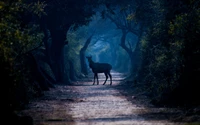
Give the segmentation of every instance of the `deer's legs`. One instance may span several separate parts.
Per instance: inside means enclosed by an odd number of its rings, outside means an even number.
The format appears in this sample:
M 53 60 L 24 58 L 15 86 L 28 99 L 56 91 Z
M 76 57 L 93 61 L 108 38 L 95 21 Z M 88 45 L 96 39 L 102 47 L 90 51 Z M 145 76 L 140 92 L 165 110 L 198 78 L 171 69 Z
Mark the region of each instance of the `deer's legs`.
M 108 74 L 110 78 L 110 85 L 112 85 L 112 74 L 111 76 L 110 71 Z
M 97 80 L 97 85 L 99 85 L 98 74 L 96 73 L 95 72 Z
M 99 84 L 98 77 L 97 73 L 94 73 L 94 79 L 93 86 L 95 83 L 95 77 L 97 80 L 97 86 Z
M 94 79 L 93 86 L 95 83 L 96 72 L 94 75 Z
M 106 79 L 103 84 L 104 86 L 108 78 L 108 74 L 106 73 L 104 73 L 106 77 Z

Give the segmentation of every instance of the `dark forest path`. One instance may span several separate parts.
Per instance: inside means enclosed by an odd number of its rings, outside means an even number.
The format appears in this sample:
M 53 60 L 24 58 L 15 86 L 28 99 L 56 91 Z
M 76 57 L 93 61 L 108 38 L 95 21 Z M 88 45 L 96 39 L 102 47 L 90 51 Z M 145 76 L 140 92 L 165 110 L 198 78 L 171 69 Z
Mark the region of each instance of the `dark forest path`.
M 81 81 L 76 82 L 74 85 L 68 86 L 62 85 L 56 86 L 56 88 L 46 92 L 44 97 L 37 99 L 33 101 L 29 104 L 27 109 L 22 111 L 20 114 L 25 115 L 31 115 L 34 121 L 34 125 L 179 125 L 184 123 L 173 123 L 168 121 L 168 117 L 165 113 L 171 111 L 170 109 L 160 108 L 148 108 L 143 105 L 137 101 L 137 97 L 135 100 L 135 103 L 129 101 L 126 95 L 122 94 L 117 87 L 120 88 L 119 84 L 123 78 L 123 74 L 117 73 L 112 73 L 113 77 L 113 85 L 111 86 L 109 85 L 110 81 L 107 81 L 106 85 L 102 85 L 105 78 L 104 76 L 99 74 L 100 81 L 100 85 L 92 85 L 92 77 Z

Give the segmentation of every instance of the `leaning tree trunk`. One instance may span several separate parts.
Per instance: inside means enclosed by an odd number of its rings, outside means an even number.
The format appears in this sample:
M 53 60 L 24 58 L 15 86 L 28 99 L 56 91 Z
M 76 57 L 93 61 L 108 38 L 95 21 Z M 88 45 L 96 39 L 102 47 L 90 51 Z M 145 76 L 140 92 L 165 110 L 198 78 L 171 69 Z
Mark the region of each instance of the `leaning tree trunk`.
M 141 55 L 140 46 L 140 42 L 138 41 L 132 55 L 132 59 L 133 65 L 131 72 L 132 72 L 132 76 L 136 77 L 134 76 L 137 76 L 133 74 L 137 74 L 140 68 L 141 60 Z
M 43 31 L 44 35 L 43 41 L 45 48 L 45 50 L 41 52 L 46 56 L 43 58 L 42 58 L 44 62 L 48 64 L 52 72 L 53 68 L 51 56 L 51 44 L 52 42 L 50 41 L 51 35 L 47 27 L 47 24 L 45 23 L 46 19 L 45 18 L 41 18 L 40 23 L 41 30 Z M 56 83 L 51 76 L 48 76 L 52 78 L 48 78 L 51 79 L 52 83 L 56 84 Z M 54 78 L 55 76 L 54 72 L 53 71 L 52 74 L 53 73 Z
M 131 76 L 134 76 L 135 77 L 139 69 L 141 63 L 141 59 L 140 46 L 140 42 L 143 32 L 143 28 L 142 26 L 140 31 L 138 35 L 137 33 L 138 39 L 138 40 L 135 48 L 133 52 L 130 44 L 129 46 L 131 47 L 127 47 L 125 43 L 126 43 L 126 36 L 128 32 L 129 31 L 127 31 L 123 29 L 122 30 L 122 34 L 120 46 L 127 52 L 130 58 L 131 62 Z
M 82 73 L 85 75 L 88 75 L 87 64 L 86 66 L 85 56 L 85 52 L 87 48 L 91 41 L 93 34 L 86 40 L 86 41 L 83 47 L 81 48 L 80 53 L 80 58 L 81 72 Z
M 122 32 L 121 42 L 120 45 L 127 53 L 128 54 L 131 61 L 131 72 L 134 65 L 134 61 L 135 61 L 133 58 L 133 52 L 130 46 L 130 48 L 127 47 L 125 43 L 126 43 L 126 36 L 128 32 L 129 31 L 127 31 L 123 29 Z
M 142 60 L 141 49 L 141 45 L 140 47 L 141 43 L 140 45 L 141 42 L 140 42 L 142 38 L 144 31 L 144 25 L 141 25 L 140 29 L 137 36 L 138 36 L 138 40 L 135 48 L 132 55 L 132 59 L 134 63 L 133 64 L 132 71 L 132 75 L 133 77 L 137 77 L 138 72 L 140 69 Z
M 30 65 L 32 65 L 31 69 L 31 73 L 32 75 L 39 84 L 39 85 L 41 89 L 41 90 L 46 91 L 50 89 L 48 88 L 52 86 L 49 86 L 50 82 L 48 85 L 48 81 L 43 74 L 39 66 L 37 61 L 32 53 L 28 53 L 28 57 L 30 58 L 30 62 L 29 60 Z

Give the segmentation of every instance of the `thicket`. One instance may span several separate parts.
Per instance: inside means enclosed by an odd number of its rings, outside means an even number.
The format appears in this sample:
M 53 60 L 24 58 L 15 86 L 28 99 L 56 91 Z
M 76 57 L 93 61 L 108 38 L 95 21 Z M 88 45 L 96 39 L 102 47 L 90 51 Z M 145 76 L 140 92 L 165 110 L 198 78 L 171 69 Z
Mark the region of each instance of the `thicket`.
M 199 74 L 200 72 L 199 63 L 200 65 L 200 48 L 199 44 L 200 34 L 200 14 L 199 1 L 192 1 L 194 0 L 186 1 L 179 0 L 177 1 L 160 1 L 159 4 L 161 7 L 160 11 L 158 10 L 161 17 L 151 25 L 148 29 L 146 34 L 141 41 L 142 62 L 141 67 L 138 73 L 138 81 L 144 85 L 144 91 L 147 91 L 148 95 L 152 98 L 152 102 L 155 104 L 164 105 L 175 105 L 173 104 L 182 105 L 196 105 L 200 104 L 199 93 L 199 89 L 198 85 L 200 82 Z
M 29 53 L 34 50 L 38 47 L 41 46 L 43 35 L 40 31 L 39 27 L 37 23 L 29 20 L 33 15 L 36 19 L 40 17 L 44 13 L 43 8 L 45 4 L 40 2 L 28 4 L 20 0 L 15 0 L 13 1 L 0 1 L 0 65 L 1 81 L 2 85 L 1 89 L 5 96 L 6 100 L 3 100 L 4 107 L 7 111 L 8 114 L 14 110 L 25 107 L 23 106 L 28 103 L 31 98 L 42 95 L 42 92 L 36 89 L 40 89 L 35 85 L 37 85 L 30 72 L 32 67 L 31 62 L 27 59 L 30 59 Z

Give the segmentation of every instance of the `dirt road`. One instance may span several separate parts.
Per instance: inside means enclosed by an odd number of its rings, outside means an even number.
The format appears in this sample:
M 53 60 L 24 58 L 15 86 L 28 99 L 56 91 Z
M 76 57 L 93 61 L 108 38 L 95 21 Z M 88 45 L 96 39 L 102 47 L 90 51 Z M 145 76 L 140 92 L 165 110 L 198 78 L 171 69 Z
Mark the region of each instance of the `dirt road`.
M 34 125 L 177 125 L 182 123 L 173 123 L 166 120 L 168 116 L 164 114 L 170 111 L 169 109 L 161 108 L 152 108 L 148 108 L 141 104 L 140 103 L 134 103 L 128 100 L 126 96 L 120 93 L 120 91 L 116 88 L 119 84 L 122 79 L 123 79 L 123 75 L 119 73 L 113 73 L 113 85 L 111 86 L 109 85 L 109 81 L 107 81 L 106 85 L 102 85 L 104 80 L 104 76 L 100 75 L 100 85 L 92 85 L 92 80 L 91 78 L 81 81 L 76 82 L 74 85 L 68 86 L 60 85 L 50 91 L 45 92 L 45 96 L 34 101 L 29 104 L 28 109 L 22 111 L 20 114 L 25 115 L 31 115 L 34 121 Z M 134 99 L 134 94 L 132 98 Z M 137 97 L 135 100 L 137 102 Z M 153 114 L 155 115 L 148 115 Z

